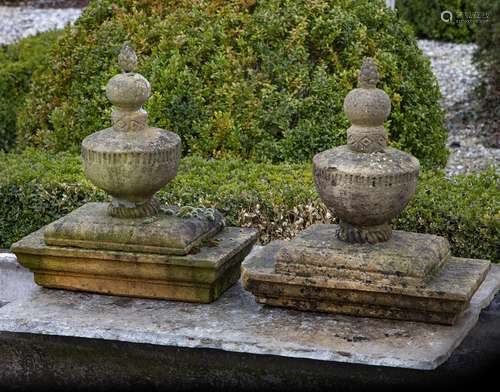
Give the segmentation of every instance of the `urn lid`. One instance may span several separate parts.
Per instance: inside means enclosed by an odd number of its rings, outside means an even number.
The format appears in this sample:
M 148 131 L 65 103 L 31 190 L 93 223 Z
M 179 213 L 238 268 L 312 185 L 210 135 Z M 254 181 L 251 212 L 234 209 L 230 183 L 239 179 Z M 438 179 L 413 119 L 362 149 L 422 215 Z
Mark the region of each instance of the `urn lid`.
M 106 87 L 106 95 L 111 102 L 118 110 L 127 111 L 134 111 L 140 109 L 149 97 L 151 93 L 151 88 L 149 82 L 141 75 L 134 72 L 137 66 L 137 57 L 135 51 L 129 43 L 125 42 L 118 57 L 118 63 L 122 70 L 122 73 L 117 75 L 110 79 Z
M 358 88 L 349 92 L 344 101 L 344 112 L 353 125 L 347 130 L 348 138 L 348 145 L 353 151 L 370 153 L 371 152 L 383 152 L 387 146 L 387 134 L 383 124 L 390 114 L 391 108 L 390 100 L 387 94 L 382 90 L 377 88 L 377 84 L 379 80 L 379 75 L 376 63 L 372 58 L 369 57 L 364 60 L 358 79 Z

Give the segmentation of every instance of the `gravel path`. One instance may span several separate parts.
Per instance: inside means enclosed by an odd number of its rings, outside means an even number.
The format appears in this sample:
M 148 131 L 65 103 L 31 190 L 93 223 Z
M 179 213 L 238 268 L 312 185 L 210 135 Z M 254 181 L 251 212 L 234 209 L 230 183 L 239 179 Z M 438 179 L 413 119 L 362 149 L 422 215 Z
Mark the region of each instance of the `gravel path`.
M 418 40 L 419 46 L 430 59 L 433 71 L 438 80 L 442 96 L 441 104 L 446 113 L 445 122 L 449 132 L 447 145 L 451 151 L 446 167 L 447 175 L 453 175 L 467 173 L 482 170 L 493 164 L 498 171 L 500 167 L 500 149 L 491 147 L 488 142 L 488 137 L 498 137 L 498 130 L 487 128 L 491 125 L 486 125 L 482 119 L 489 114 L 481 112 L 481 108 L 473 93 L 480 80 L 477 70 L 472 62 L 472 55 L 475 49 L 475 44 L 457 44 L 426 40 Z
M 5 6 L 21 6 L 25 7 L 46 8 L 82 8 L 88 5 L 90 0 L 0 0 L 0 5 Z
M 36 33 L 53 29 L 59 29 L 64 27 L 67 23 L 75 21 L 81 13 L 81 9 L 75 8 L 54 9 L 50 8 L 12 7 L 0 6 L 0 45 L 12 43 L 21 38 L 36 34 Z

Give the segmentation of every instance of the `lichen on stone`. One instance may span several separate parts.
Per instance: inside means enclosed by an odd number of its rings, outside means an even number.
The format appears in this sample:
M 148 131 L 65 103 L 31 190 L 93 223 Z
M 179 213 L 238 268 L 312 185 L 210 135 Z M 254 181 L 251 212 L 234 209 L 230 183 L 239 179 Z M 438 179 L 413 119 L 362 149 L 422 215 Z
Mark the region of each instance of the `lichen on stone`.
M 207 219 L 210 221 L 214 221 L 215 219 L 216 209 L 212 208 L 203 207 L 183 206 L 177 210 L 164 206 L 161 208 L 161 212 L 167 215 L 177 216 L 177 217 L 186 219 L 190 218 Z

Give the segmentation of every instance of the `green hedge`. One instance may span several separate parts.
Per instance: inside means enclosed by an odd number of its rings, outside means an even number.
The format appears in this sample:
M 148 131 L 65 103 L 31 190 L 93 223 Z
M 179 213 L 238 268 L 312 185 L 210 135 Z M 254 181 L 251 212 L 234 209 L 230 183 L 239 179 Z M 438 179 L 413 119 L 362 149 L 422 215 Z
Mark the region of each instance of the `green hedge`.
M 276 238 L 290 238 L 314 222 L 334 222 L 334 218 L 319 200 L 313 183 L 311 166 L 307 164 L 284 164 L 276 165 L 231 159 L 210 160 L 194 157 L 183 158 L 178 176 L 158 193 L 162 202 L 186 205 L 200 205 L 217 208 L 224 213 L 230 225 L 251 226 L 261 229 L 261 244 Z M 399 219 L 394 222 L 394 227 L 411 231 L 433 233 L 447 237 L 451 241 L 453 255 L 480 258 L 488 258 L 496 262 L 500 261 L 498 245 L 500 221 L 498 191 L 500 176 L 491 170 L 480 174 L 446 180 L 441 172 L 427 171 L 421 175 L 416 195 Z M 82 175 L 80 157 L 64 153 L 55 155 L 28 150 L 22 155 L 0 154 L 0 247 L 8 247 L 14 241 L 91 200 L 106 200 L 105 194 L 95 189 Z
M 50 60 L 48 53 L 48 49 L 56 40 L 58 33 L 52 31 L 22 40 L 15 44 L 7 46 L 0 46 L 0 150 L 7 151 L 13 147 L 16 139 L 16 134 L 17 112 L 19 108 L 24 102 L 25 96 L 29 89 L 32 73 L 36 70 L 47 70 L 47 66 Z
M 396 0 L 396 9 L 398 14 L 412 25 L 418 37 L 460 43 L 473 42 L 475 39 L 475 34 L 478 24 L 473 17 L 473 13 L 478 11 L 478 5 L 483 1 L 479 0 Z M 452 14 L 452 19 L 448 22 L 443 21 L 440 14 L 444 11 L 450 11 Z
M 214 0 L 195 2 L 188 0 L 103 0 L 91 2 L 74 26 L 66 28 L 61 38 L 49 53 L 53 65 L 50 71 L 35 73 L 31 88 L 19 117 L 18 138 L 20 147 L 35 146 L 54 151 L 77 151 L 84 136 L 109 125 L 111 108 L 103 89 L 110 77 L 119 72 L 116 57 L 123 42 L 129 39 L 138 51 L 140 71 L 150 80 L 154 93 L 147 104 L 151 123 L 178 133 L 183 140 L 184 156 L 192 153 L 206 157 L 235 157 L 259 161 L 292 162 L 309 161 L 314 153 L 345 142 L 345 130 L 349 124 L 342 110 L 343 98 L 355 85 L 359 68 L 365 55 L 374 57 L 381 67 L 381 86 L 391 97 L 393 111 L 387 123 L 391 145 L 410 152 L 421 160 L 424 167 L 444 166 L 447 158 L 446 134 L 439 102 L 439 89 L 428 60 L 418 48 L 410 27 L 384 6 L 383 0 L 265 0 L 247 8 L 241 0 L 226 1 Z

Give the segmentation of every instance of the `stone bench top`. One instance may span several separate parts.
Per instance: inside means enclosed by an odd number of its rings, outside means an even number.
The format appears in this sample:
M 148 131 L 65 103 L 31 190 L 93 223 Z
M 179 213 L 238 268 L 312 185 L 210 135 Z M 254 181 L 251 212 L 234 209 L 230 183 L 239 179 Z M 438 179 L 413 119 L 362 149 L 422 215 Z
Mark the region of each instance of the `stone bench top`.
M 434 369 L 446 360 L 475 324 L 482 308 L 488 305 L 500 287 L 500 266 L 493 265 L 486 279 L 472 299 L 470 307 L 454 327 L 413 322 L 407 322 L 305 312 L 263 306 L 256 303 L 253 296 L 237 284 L 230 289 L 217 301 L 208 305 L 101 295 L 40 288 L 33 283 L 32 274 L 21 267 L 14 266 L 15 256 L 8 254 L 0 254 L 0 302 L 6 305 L 0 307 L 0 331 L 79 337 L 192 348 L 209 348 L 243 353 L 262 354 L 331 361 L 419 369 Z

